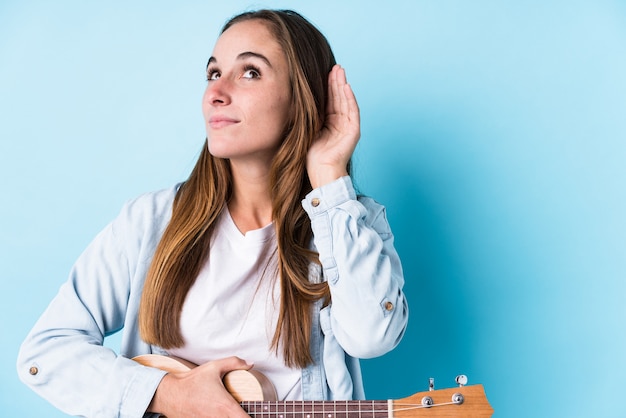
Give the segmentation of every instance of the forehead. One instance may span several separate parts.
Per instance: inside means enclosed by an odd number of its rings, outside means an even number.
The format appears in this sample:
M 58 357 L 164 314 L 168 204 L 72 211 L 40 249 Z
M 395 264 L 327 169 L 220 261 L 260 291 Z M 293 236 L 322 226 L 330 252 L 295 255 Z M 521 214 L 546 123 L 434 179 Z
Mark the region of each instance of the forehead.
M 281 47 L 274 35 L 268 27 L 266 22 L 255 19 L 236 23 L 223 32 L 218 39 L 214 47 L 213 55 L 217 60 L 233 58 L 244 52 L 254 52 L 263 54 L 269 58 L 280 59 L 286 59 Z

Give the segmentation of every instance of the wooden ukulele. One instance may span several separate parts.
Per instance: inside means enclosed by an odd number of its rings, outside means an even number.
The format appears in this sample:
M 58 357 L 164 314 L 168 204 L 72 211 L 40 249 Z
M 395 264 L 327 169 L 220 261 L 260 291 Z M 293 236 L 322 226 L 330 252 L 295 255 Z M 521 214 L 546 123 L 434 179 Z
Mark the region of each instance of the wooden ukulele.
M 397 400 L 378 401 L 374 400 L 320 401 L 277 401 L 275 389 L 267 377 L 255 370 L 237 370 L 228 373 L 224 378 L 224 385 L 229 392 L 241 405 L 244 410 L 253 418 L 415 418 L 423 417 L 436 418 L 483 418 L 492 416 L 493 410 L 486 398 L 483 385 L 463 386 L 466 381 L 465 376 L 458 376 L 459 387 L 440 390 L 434 390 L 431 378 L 431 390 L 417 393 L 408 397 Z M 197 365 L 178 358 L 149 354 L 132 358 L 143 365 L 158 368 L 171 373 L 187 371 Z

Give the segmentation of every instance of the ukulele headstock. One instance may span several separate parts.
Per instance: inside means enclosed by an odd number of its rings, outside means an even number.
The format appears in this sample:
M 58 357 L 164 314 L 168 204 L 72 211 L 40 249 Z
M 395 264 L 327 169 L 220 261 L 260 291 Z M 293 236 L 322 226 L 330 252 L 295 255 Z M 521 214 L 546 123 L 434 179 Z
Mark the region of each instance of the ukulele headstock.
M 492 417 L 493 409 L 488 402 L 482 385 L 473 385 L 467 386 L 467 375 L 458 375 L 455 380 L 458 386 L 435 391 L 434 378 L 429 379 L 428 391 L 420 392 L 408 397 L 393 401 L 393 418 L 415 418 L 419 417 L 456 418 L 460 417 L 477 418 Z

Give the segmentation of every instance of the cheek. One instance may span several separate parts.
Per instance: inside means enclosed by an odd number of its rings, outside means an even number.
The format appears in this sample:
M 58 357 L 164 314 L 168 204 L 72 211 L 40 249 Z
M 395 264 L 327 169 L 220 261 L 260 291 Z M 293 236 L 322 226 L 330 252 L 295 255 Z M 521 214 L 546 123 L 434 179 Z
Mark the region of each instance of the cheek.
M 292 111 L 288 103 L 275 103 L 271 109 L 268 109 L 268 114 L 266 118 L 266 131 L 270 136 L 275 137 L 278 142 L 282 142 L 284 138 L 287 128 L 291 123 L 291 113 Z
M 293 112 L 294 112 L 290 96 L 281 95 L 281 96 L 275 99 L 270 108 L 269 111 L 272 115 L 272 118 L 277 125 L 282 129 L 288 125 L 291 121 Z
M 282 133 L 286 124 L 288 123 L 292 111 L 290 108 L 290 99 L 285 98 L 283 94 L 277 94 L 276 89 L 271 89 L 262 95 L 250 97 L 246 101 L 245 111 L 247 119 L 251 122 L 250 126 L 255 126 L 261 129 L 265 132 L 273 131 Z

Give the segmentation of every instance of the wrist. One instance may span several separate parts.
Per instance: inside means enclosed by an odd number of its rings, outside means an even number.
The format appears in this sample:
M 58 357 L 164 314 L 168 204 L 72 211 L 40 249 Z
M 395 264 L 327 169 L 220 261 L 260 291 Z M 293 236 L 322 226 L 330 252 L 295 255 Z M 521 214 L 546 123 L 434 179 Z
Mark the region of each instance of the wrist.
M 341 169 L 333 168 L 323 168 L 319 169 L 314 172 L 309 172 L 309 178 L 312 188 L 316 189 L 333 182 L 342 177 L 348 176 L 348 172 L 345 168 Z
M 163 414 L 165 417 L 169 411 L 169 406 L 171 403 L 171 395 L 177 379 L 175 375 L 169 373 L 164 376 L 156 390 L 152 399 L 146 411 L 146 412 Z

